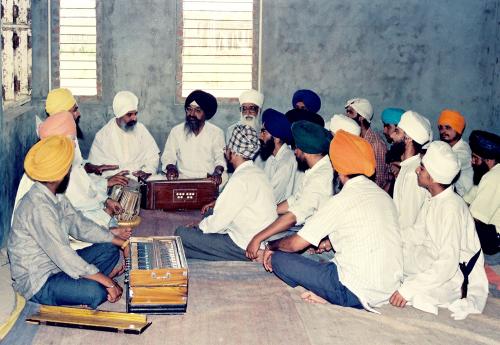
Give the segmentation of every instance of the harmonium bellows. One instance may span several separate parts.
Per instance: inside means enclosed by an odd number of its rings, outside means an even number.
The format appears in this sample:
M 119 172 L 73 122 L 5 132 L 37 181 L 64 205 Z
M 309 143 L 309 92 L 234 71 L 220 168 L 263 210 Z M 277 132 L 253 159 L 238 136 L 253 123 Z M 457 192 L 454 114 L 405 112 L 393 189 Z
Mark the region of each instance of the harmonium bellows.
M 126 302 L 127 312 L 151 314 L 178 314 L 186 312 L 188 293 L 188 269 L 183 247 L 180 237 L 176 236 L 166 236 L 162 237 L 130 237 L 130 256 L 126 261 Z
M 203 179 L 155 180 L 147 180 L 145 184 L 141 187 L 142 199 L 141 205 L 143 209 L 157 210 L 158 209 L 167 210 L 200 209 L 205 205 L 215 200 L 218 195 L 218 185 L 210 178 Z

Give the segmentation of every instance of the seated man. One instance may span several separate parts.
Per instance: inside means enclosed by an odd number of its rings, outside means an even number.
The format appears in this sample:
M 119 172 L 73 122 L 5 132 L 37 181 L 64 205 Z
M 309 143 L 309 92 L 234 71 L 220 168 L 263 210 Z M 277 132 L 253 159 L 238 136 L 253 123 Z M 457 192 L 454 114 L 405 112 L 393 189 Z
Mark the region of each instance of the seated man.
M 476 130 L 470 134 L 469 141 L 472 152 L 472 167 L 474 170 L 474 184 L 477 188 L 472 188 L 471 191 L 464 196 L 465 201 L 470 204 L 470 211 L 474 219 L 476 228 L 483 252 L 488 255 L 493 255 L 500 252 L 500 143 L 500 137 L 493 133 Z
M 295 92 L 292 98 L 292 109 L 304 109 L 309 111 L 313 113 L 318 113 L 321 107 L 321 99 L 314 91 L 306 89 L 300 89 Z
M 402 152 L 400 167 L 400 171 L 395 181 L 393 197 L 395 204 L 399 214 L 399 223 L 401 228 L 413 225 L 428 193 L 426 189 L 418 185 L 415 170 L 420 164 L 423 145 L 429 142 L 431 138 L 431 126 L 429 120 L 416 112 L 409 110 L 403 114 L 399 123 L 395 130 L 391 135 L 394 142 L 393 146 L 402 148 L 396 150 Z
M 385 186 L 389 178 L 388 173 L 389 168 L 385 161 L 385 156 L 387 151 L 387 147 L 385 143 L 378 133 L 375 132 L 371 127 L 371 122 L 373 118 L 373 109 L 371 104 L 367 99 L 359 98 L 354 98 L 346 102 L 345 107 L 347 116 L 355 120 L 361 126 L 361 132 L 360 136 L 368 141 L 374 150 L 377 164 L 375 175 L 375 182 L 382 188 Z
M 239 97 L 240 111 L 240 117 L 239 121 L 229 126 L 226 132 L 226 139 L 229 140 L 233 131 L 235 126 L 239 124 L 247 125 L 255 129 L 258 133 L 260 129 L 260 116 L 262 108 L 264 101 L 264 95 L 256 90 L 251 89 L 249 90 L 243 91 Z
M 385 190 L 392 196 L 394 191 L 394 186 L 395 180 L 399 173 L 402 153 L 403 154 L 402 150 L 398 150 L 398 148 L 402 148 L 401 145 L 391 145 L 386 154 L 386 162 L 389 167 L 388 170 L 388 180 L 383 188 Z M 391 137 L 400 121 L 401 117 L 405 110 L 398 108 L 385 108 L 381 114 L 381 118 L 383 125 L 383 134 L 388 144 L 393 144 L 393 140 Z
M 218 127 L 208 122 L 215 114 L 217 110 L 217 101 L 215 97 L 201 90 L 195 90 L 186 98 L 185 105 L 185 109 L 186 115 L 185 122 L 173 127 L 165 143 L 164 151 L 161 157 L 162 169 L 166 174 L 167 179 L 176 179 L 180 177 L 184 179 L 197 178 L 206 178 L 211 175 L 219 184 L 227 181 L 226 164 L 223 153 L 223 149 L 225 145 L 223 131 Z
M 299 226 L 305 223 L 333 194 L 333 170 L 328 157 L 328 150 L 330 142 L 328 131 L 321 126 L 307 121 L 300 121 L 292 124 L 292 133 L 296 144 L 295 153 L 296 158 L 300 165 L 305 165 L 306 168 L 301 187 L 291 197 L 277 205 L 277 212 L 280 216 L 275 221 L 264 228 L 252 238 L 246 249 L 246 254 L 249 259 L 258 259 L 259 250 L 261 243 L 272 236 L 283 232 L 295 225 Z
M 308 301 L 322 303 L 328 302 L 343 306 L 362 308 L 377 307 L 387 302 L 392 292 L 399 286 L 402 275 L 402 261 L 401 242 L 397 220 L 397 212 L 390 196 L 367 177 L 374 175 L 376 165 L 373 150 L 368 141 L 341 130 L 336 133 L 330 145 L 330 161 L 343 184 L 342 190 L 336 195 L 332 197 L 311 217 L 297 234 L 274 241 L 269 242 L 264 255 L 264 265 L 266 269 L 272 271 L 287 284 L 293 287 L 300 285 L 309 291 L 301 296 Z M 296 253 L 311 245 L 315 246 L 322 250 L 333 247 L 336 253 L 331 263 L 323 264 L 309 259 Z
M 234 173 L 215 203 L 213 214 L 205 218 L 196 227 L 180 227 L 176 229 L 175 234 L 181 237 L 187 258 L 217 261 L 226 260 L 232 261 L 239 260 L 248 260 L 245 256 L 245 249 L 252 237 L 261 229 L 273 222 L 277 216 L 272 188 L 263 171 L 254 165 L 252 160 L 259 149 L 259 143 L 256 131 L 248 125 L 236 125 L 225 151 L 227 161 L 234 166 Z
M 295 173 L 297 168 L 297 163 L 293 152 L 288 145 L 292 142 L 292 137 L 291 126 L 285 115 L 273 109 L 270 108 L 263 112 L 263 124 L 260 133 L 259 139 L 261 147 L 260 152 L 260 156 L 264 162 L 264 171 L 272 185 L 276 203 L 277 204 L 287 199 L 292 193 Z
M 438 313 L 438 307 L 448 307 L 454 314 L 455 319 L 463 319 L 470 313 L 481 313 L 485 305 L 488 292 L 488 284 L 484 267 L 484 259 L 474 225 L 474 221 L 463 199 L 453 191 L 452 182 L 460 170 L 459 160 L 448 144 L 441 141 L 431 142 L 416 171 L 419 185 L 427 189 L 431 196 L 423 206 L 414 225 L 401 230 L 404 259 L 404 282 L 392 295 L 390 301 L 394 306 L 403 307 L 408 303 L 421 310 L 436 314 Z
M 465 119 L 458 111 L 447 109 L 442 111 L 438 121 L 438 127 L 441 141 L 447 142 L 451 147 L 453 151 L 457 154 L 461 166 L 459 178 L 454 184 L 456 192 L 461 196 L 463 196 L 473 187 L 473 170 L 471 164 L 471 150 L 468 143 L 462 139 L 462 134 L 465 128 Z
M 126 242 L 114 236 L 106 229 L 83 217 L 80 212 L 76 211 L 63 193 L 68 185 L 74 153 L 74 144 L 69 138 L 62 136 L 51 136 L 40 141 L 31 148 L 25 159 L 24 165 L 27 175 L 36 182 L 29 191 L 21 200 L 15 212 L 7 246 L 9 255 L 14 289 L 27 299 L 37 303 L 52 305 L 87 305 L 94 309 L 105 301 L 116 302 L 122 294 L 122 288 L 111 278 L 119 272 L 115 269 L 120 257 L 119 249 Z M 97 243 L 89 247 L 75 252 L 69 245 L 69 235 L 81 240 Z
M 138 116 L 138 99 L 132 92 L 126 91 L 120 91 L 115 96 L 113 102 L 113 109 L 115 117 L 108 122 L 102 129 L 97 132 L 91 147 L 88 160 L 93 164 L 111 164 L 118 165 L 120 169 L 132 173 L 134 177 L 146 179 L 150 174 L 156 174 L 158 168 L 159 156 L 160 151 L 153 137 L 144 125 L 137 120 Z M 103 172 L 103 176 L 109 176 L 109 172 Z

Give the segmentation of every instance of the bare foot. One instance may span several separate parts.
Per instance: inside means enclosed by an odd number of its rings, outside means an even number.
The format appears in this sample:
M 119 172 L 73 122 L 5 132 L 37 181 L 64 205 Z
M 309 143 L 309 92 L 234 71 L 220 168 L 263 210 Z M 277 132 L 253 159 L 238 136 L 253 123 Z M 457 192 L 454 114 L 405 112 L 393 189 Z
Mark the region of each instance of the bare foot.
M 326 300 L 310 291 L 306 291 L 301 294 L 301 298 L 306 302 L 314 304 L 326 304 L 328 303 Z
M 254 262 L 263 263 L 263 258 L 264 250 L 260 249 L 257 252 L 257 257 L 252 261 Z

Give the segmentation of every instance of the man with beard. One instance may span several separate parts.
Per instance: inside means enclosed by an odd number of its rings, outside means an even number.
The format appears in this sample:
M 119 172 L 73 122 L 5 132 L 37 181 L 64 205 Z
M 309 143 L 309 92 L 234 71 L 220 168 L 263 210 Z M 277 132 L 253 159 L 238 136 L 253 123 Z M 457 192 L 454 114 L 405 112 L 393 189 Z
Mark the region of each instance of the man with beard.
M 271 224 L 264 228 L 252 238 L 246 249 L 246 254 L 248 258 L 253 260 L 259 258 L 261 243 L 272 236 L 283 232 L 289 229 L 293 226 L 300 226 L 306 222 L 328 199 L 333 193 L 333 170 L 328 157 L 328 152 L 330 140 L 330 133 L 321 126 L 307 121 L 298 121 L 292 125 L 292 132 L 296 147 L 295 154 L 298 164 L 306 167 L 301 186 L 291 197 L 277 205 L 277 213 L 281 216 Z
M 264 253 L 264 267 L 292 287 L 301 286 L 308 290 L 300 297 L 311 303 L 330 303 L 348 307 L 372 309 L 388 302 L 391 293 L 398 287 L 402 276 L 402 259 L 401 242 L 397 220 L 397 214 L 392 199 L 370 179 L 375 170 L 375 160 L 372 147 L 366 140 L 339 129 L 330 145 L 330 158 L 328 162 L 338 173 L 344 187 L 340 193 L 332 197 L 311 217 L 297 234 L 277 240 L 269 242 Z M 322 250 L 333 247 L 336 252 L 335 257 L 327 264 L 319 263 L 296 253 L 311 245 Z
M 469 142 L 472 152 L 472 167 L 474 171 L 474 187 L 464 197 L 465 201 L 470 204 L 470 211 L 474 219 L 481 246 L 485 254 L 494 255 L 500 251 L 500 142 L 500 137 L 493 133 L 477 130 L 473 130 L 469 137 Z
M 256 90 L 251 89 L 249 90 L 243 91 L 239 97 L 240 111 L 240 117 L 239 121 L 229 126 L 226 132 L 226 139 L 229 140 L 236 125 L 240 124 L 247 125 L 253 128 L 259 133 L 260 127 L 260 121 L 259 116 L 261 113 L 262 106 L 264 102 L 264 95 Z
M 259 139 L 261 147 L 259 152 L 261 159 L 265 162 L 264 171 L 272 185 L 276 203 L 277 204 L 287 199 L 292 193 L 294 181 L 294 177 L 297 166 L 293 151 L 289 148 L 288 144 L 292 142 L 292 137 L 291 126 L 285 115 L 273 109 L 270 108 L 265 110 L 262 117 L 263 123 L 260 133 Z
M 408 302 L 415 308 L 438 315 L 438 307 L 446 307 L 452 312 L 451 316 L 456 320 L 461 320 L 471 313 L 481 313 L 486 303 L 488 292 L 488 284 L 484 267 L 484 259 L 472 217 L 463 199 L 454 192 L 452 184 L 460 170 L 458 158 L 449 145 L 441 141 L 435 141 L 430 144 L 415 172 L 420 186 L 428 190 L 430 197 L 426 199 L 415 223 L 411 226 L 400 228 L 403 245 L 404 280 L 401 286 L 395 290 L 390 299 L 392 305 L 403 308 Z
M 295 92 L 292 98 L 292 107 L 295 109 L 304 109 L 309 111 L 313 113 L 318 113 L 321 107 L 321 99 L 314 91 L 306 89 L 300 89 Z
M 402 149 L 402 145 L 391 145 L 386 154 L 386 163 L 389 167 L 388 174 L 388 179 L 383 189 L 387 191 L 389 195 L 393 196 L 395 180 L 399 172 L 400 168 L 401 157 L 404 151 L 397 149 Z M 388 144 L 392 144 L 393 142 L 391 136 L 399 122 L 405 110 L 398 108 L 387 108 L 382 111 L 381 117 L 383 125 L 383 133 Z
M 471 150 L 468 144 L 462 138 L 462 134 L 465 127 L 465 119 L 458 111 L 447 109 L 442 111 L 438 121 L 438 127 L 440 136 L 440 140 L 449 144 L 457 155 L 460 161 L 461 168 L 459 178 L 454 184 L 456 192 L 461 196 L 463 196 L 473 187 L 473 172 L 471 164 Z
M 46 99 L 45 107 L 47 115 L 50 116 L 62 112 L 67 111 L 71 113 L 76 124 L 77 136 L 78 139 L 83 139 L 83 133 L 79 125 L 81 114 L 76 100 L 69 89 L 65 88 L 57 88 L 59 89 L 54 89 L 49 92 Z M 95 173 L 96 175 L 100 175 L 105 171 L 118 169 L 118 166 L 105 164 L 98 166 L 83 161 L 78 144 L 75 150 L 75 154 L 82 164 L 86 163 L 84 167 L 88 174 Z M 117 184 L 123 184 L 125 178 L 120 174 L 118 174 L 110 178 L 112 185 Z M 42 121 L 37 118 L 37 136 L 38 134 L 38 126 Z
M 105 301 L 116 302 L 121 298 L 122 288 L 112 279 L 120 270 L 114 269 L 120 258 L 119 248 L 126 245 L 125 241 L 113 235 L 106 229 L 83 217 L 81 213 L 75 210 L 67 198 L 63 195 L 70 179 L 71 166 L 74 158 L 74 144 L 69 138 L 62 136 L 52 136 L 42 140 L 33 146 L 26 156 L 24 166 L 26 174 L 36 182 L 29 191 L 21 200 L 15 212 L 7 246 L 9 255 L 14 289 L 27 299 L 37 303 L 51 305 L 87 305 L 94 309 Z M 69 242 L 69 235 L 78 239 L 95 243 L 90 247 L 76 251 L 71 248 Z M 128 256 L 128 249 L 123 253 Z
M 361 126 L 361 134 L 360 136 L 368 141 L 374 150 L 377 164 L 375 172 L 375 182 L 382 188 L 387 184 L 388 178 L 389 168 L 385 160 L 385 156 L 387 151 L 387 147 L 382 138 L 376 133 L 370 127 L 373 116 L 373 109 L 371 104 L 367 99 L 359 98 L 354 98 L 346 102 L 345 107 L 347 116 L 355 120 Z
M 206 178 L 210 176 L 218 183 L 223 184 L 227 181 L 226 164 L 223 152 L 225 144 L 223 130 L 207 121 L 214 116 L 217 110 L 217 101 L 215 97 L 208 93 L 201 90 L 195 90 L 189 94 L 185 101 L 185 111 L 186 115 L 185 122 L 177 125 L 171 131 L 166 141 L 163 153 L 161 157 L 162 169 L 166 175 L 167 179 L 188 178 Z
M 174 233 L 181 237 L 187 258 L 215 261 L 231 261 L 248 260 L 245 256 L 245 248 L 254 234 L 274 221 L 277 216 L 272 188 L 263 171 L 254 165 L 253 159 L 259 149 L 259 143 L 257 132 L 248 125 L 237 125 L 234 130 L 225 150 L 225 157 L 234 168 L 234 173 L 216 201 L 213 213 L 202 220 L 197 227 L 178 227 Z
M 159 149 L 154 139 L 145 126 L 137 121 L 138 115 L 138 97 L 129 91 L 120 91 L 115 96 L 113 102 L 113 109 L 115 117 L 108 122 L 102 129 L 97 132 L 91 147 L 88 160 L 94 164 L 98 165 L 103 164 L 112 164 L 116 165 L 123 171 L 131 172 L 135 177 L 144 179 L 157 172 L 159 159 Z M 109 172 L 103 172 L 103 176 L 107 176 Z
M 418 185 L 415 169 L 420 165 L 421 159 L 422 146 L 429 142 L 431 130 L 430 122 L 426 118 L 414 111 L 409 110 L 403 114 L 399 123 L 395 130 L 392 134 L 393 144 L 402 154 L 401 169 L 395 181 L 394 192 L 393 198 L 399 214 L 399 223 L 402 228 L 413 225 L 428 194 L 425 188 Z

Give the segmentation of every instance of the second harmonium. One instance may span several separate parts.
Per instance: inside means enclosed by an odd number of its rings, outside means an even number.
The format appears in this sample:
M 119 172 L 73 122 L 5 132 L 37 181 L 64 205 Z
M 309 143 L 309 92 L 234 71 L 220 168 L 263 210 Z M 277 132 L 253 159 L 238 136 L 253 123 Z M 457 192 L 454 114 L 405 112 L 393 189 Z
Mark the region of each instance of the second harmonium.
M 141 188 L 142 200 L 141 204 L 142 208 L 156 210 L 156 209 L 169 210 L 196 209 L 200 209 L 205 205 L 215 200 L 218 195 L 218 186 L 211 178 L 201 179 L 181 179 L 177 180 L 155 179 L 149 178 Z
M 180 237 L 176 236 L 164 236 L 160 237 L 130 237 L 130 256 L 126 261 L 126 274 L 125 278 L 126 288 L 126 302 L 127 312 L 151 314 L 178 314 L 186 312 L 188 295 L 188 269 L 183 247 Z

